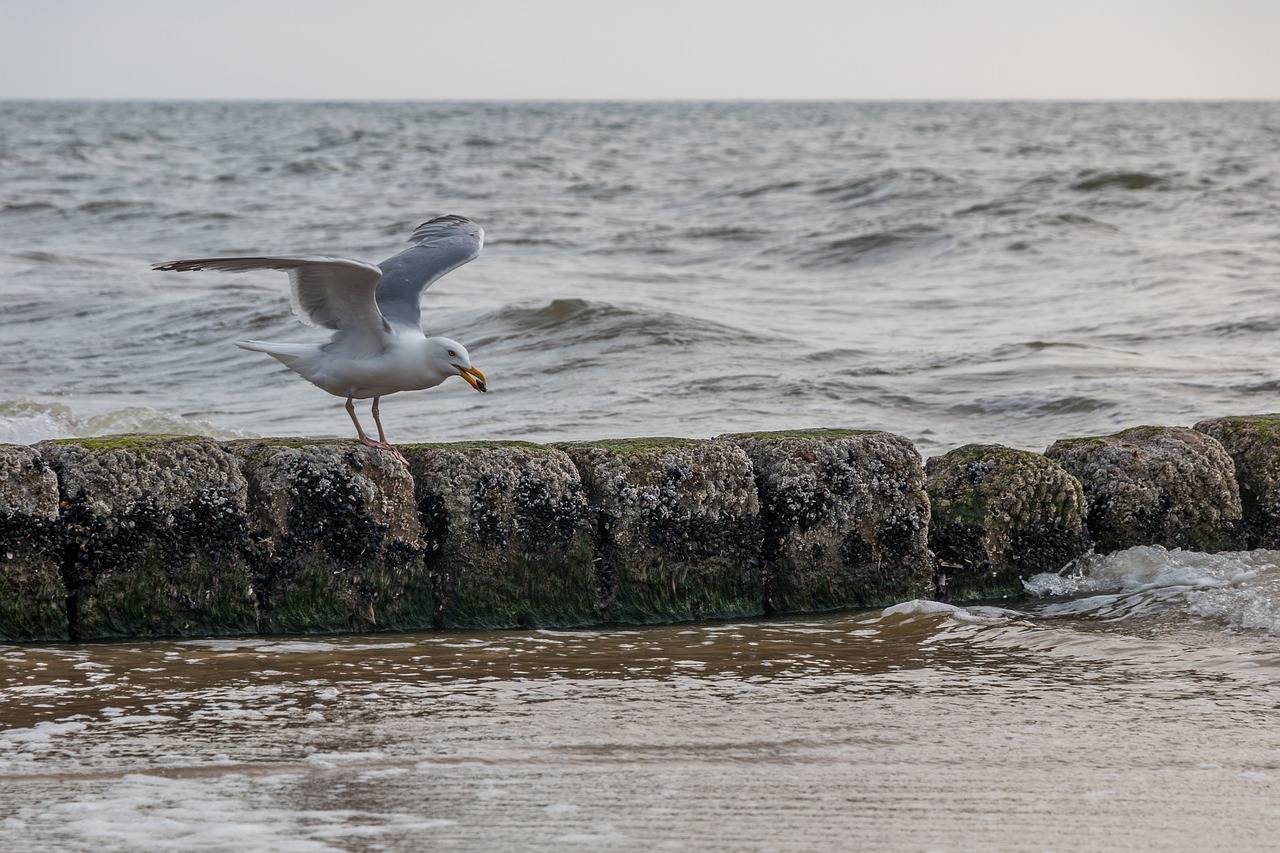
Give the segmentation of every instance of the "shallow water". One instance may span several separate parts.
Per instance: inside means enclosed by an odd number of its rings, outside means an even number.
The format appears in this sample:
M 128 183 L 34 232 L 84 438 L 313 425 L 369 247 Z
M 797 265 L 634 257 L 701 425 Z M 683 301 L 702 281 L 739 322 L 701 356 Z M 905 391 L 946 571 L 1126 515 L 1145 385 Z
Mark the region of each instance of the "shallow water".
M 459 338 L 491 379 L 489 394 L 479 398 L 460 381 L 383 402 L 393 441 L 492 438 L 555 440 L 826 426 L 884 428 L 911 438 L 927 454 L 980 440 L 1039 450 L 1056 438 L 1275 409 L 1280 244 L 1276 213 L 1280 105 L 1267 103 L 638 104 L 22 103 L 0 103 L 0 250 L 0 441 L 141 430 L 240 435 L 348 435 L 341 404 L 264 356 L 235 349 L 237 338 L 317 340 L 291 317 L 284 275 L 153 274 L 150 264 L 182 256 L 314 252 L 379 260 L 398 251 L 415 225 L 440 212 L 469 214 L 487 229 L 485 254 L 432 287 L 424 314 L 429 331 Z
M 234 348 L 237 338 L 315 340 L 290 316 L 284 276 L 158 275 L 150 264 L 183 256 L 316 252 L 379 260 L 399 250 L 415 224 L 441 212 L 469 214 L 487 229 L 485 254 L 434 286 L 425 300 L 427 331 L 460 338 L 491 381 L 483 398 L 459 382 L 382 404 L 392 441 L 498 438 L 553 440 L 829 426 L 884 428 L 911 438 L 926 456 L 975 440 L 1040 450 L 1056 438 L 1275 409 L 1280 243 L 1276 222 L 1280 104 L 0 104 L 0 442 L 136 431 L 245 435 L 348 435 L 340 404 L 263 357 Z M 1082 561 L 1077 572 L 1033 578 L 1029 600 L 963 610 L 919 601 L 882 611 L 757 622 L 582 631 L 311 637 L 0 648 L 0 849 L 259 850 L 992 850 L 1273 849 L 1280 834 L 1280 571 L 1276 552 L 1207 556 L 1154 548 Z
M 0 797 L 8 849 L 261 850 L 904 850 L 1271 850 L 1280 828 L 1280 730 L 1271 723 L 1280 702 L 1280 552 L 1207 556 L 1152 548 L 1093 561 L 1080 576 L 1038 576 L 1031 585 L 1040 595 L 1004 606 L 957 608 L 929 602 L 820 617 L 628 629 L 268 638 L 0 648 Z

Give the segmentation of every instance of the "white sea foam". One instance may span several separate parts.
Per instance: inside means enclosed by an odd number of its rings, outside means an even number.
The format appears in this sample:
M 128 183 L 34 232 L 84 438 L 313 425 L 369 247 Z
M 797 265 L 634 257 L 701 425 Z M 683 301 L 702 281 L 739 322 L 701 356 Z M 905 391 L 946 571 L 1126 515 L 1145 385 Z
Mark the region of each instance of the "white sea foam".
M 1190 616 L 1208 619 L 1230 628 L 1260 630 L 1280 635 L 1280 552 L 1264 550 L 1210 554 L 1151 546 L 1143 546 L 1105 555 L 1092 555 L 1077 561 L 1067 573 L 1035 575 L 1024 583 L 1030 596 L 1052 600 L 1035 608 L 1043 617 L 1084 616 L 1118 619 L 1151 614 L 1167 615 L 1172 607 Z
M 91 416 L 79 416 L 68 406 L 60 403 L 40 402 L 20 399 L 0 402 L 0 443 L 27 444 L 50 439 L 81 438 L 124 433 L 146 433 L 203 436 L 225 439 L 248 438 L 255 434 L 244 430 L 223 428 L 205 420 L 182 417 L 148 407 L 130 406 Z
M 59 822 L 61 836 L 108 847 L 144 851 L 174 851 L 251 850 L 275 853 L 326 853 L 347 848 L 346 838 L 364 837 L 374 842 L 381 836 L 402 837 L 452 824 L 450 820 L 393 813 L 362 813 L 355 810 L 279 808 L 270 805 L 272 793 L 279 787 L 279 777 L 255 777 L 232 773 L 211 780 L 171 778 L 139 774 L 125 777 L 90 800 L 58 803 L 38 817 Z
M 21 744 L 26 745 L 46 745 L 54 739 L 62 735 L 83 731 L 87 727 L 85 723 L 77 721 L 73 722 L 41 722 L 30 728 L 23 728 L 11 729 L 0 733 L 0 744 L 9 745 Z
M 957 622 L 969 624 L 998 624 L 1017 614 L 1013 611 L 1002 608 L 987 606 L 960 606 L 932 600 L 915 599 L 885 608 L 881 613 L 882 616 L 907 617 L 925 615 L 942 615 Z

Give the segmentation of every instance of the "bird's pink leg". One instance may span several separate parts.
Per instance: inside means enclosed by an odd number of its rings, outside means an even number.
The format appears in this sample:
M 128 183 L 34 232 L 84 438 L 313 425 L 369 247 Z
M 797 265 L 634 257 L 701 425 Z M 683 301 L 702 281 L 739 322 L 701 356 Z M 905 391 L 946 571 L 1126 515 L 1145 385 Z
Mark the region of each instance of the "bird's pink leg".
M 379 405 L 380 397 L 374 397 L 371 408 L 371 413 L 377 427 L 379 436 L 379 440 L 383 445 L 397 456 L 404 464 L 408 465 L 408 461 L 398 449 L 388 443 L 386 437 L 385 432 L 380 420 L 380 416 Z
M 380 397 L 374 397 L 372 403 L 371 412 L 379 433 L 379 441 L 385 444 L 387 443 L 384 429 L 380 421 L 379 403 Z
M 348 396 L 345 407 L 347 412 L 356 428 L 359 440 L 363 444 L 370 447 L 391 452 L 402 462 L 407 465 L 408 461 L 399 450 L 389 444 L 385 440 L 385 435 L 377 415 L 375 397 L 374 418 L 378 426 L 381 441 L 374 441 L 364 431 L 356 416 L 352 397 Z

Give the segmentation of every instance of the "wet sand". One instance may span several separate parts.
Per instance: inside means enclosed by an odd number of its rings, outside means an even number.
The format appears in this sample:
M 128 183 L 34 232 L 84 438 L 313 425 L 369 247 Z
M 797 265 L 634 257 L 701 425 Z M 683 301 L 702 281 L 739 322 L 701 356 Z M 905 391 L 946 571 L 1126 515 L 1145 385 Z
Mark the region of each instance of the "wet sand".
M 1280 831 L 1280 661 L 1270 637 L 1168 625 L 1074 619 L 1046 621 L 1010 612 L 923 604 L 812 619 L 619 630 L 278 638 L 0 648 L 0 791 L 5 849 L 256 850 L 987 850 L 1272 849 Z

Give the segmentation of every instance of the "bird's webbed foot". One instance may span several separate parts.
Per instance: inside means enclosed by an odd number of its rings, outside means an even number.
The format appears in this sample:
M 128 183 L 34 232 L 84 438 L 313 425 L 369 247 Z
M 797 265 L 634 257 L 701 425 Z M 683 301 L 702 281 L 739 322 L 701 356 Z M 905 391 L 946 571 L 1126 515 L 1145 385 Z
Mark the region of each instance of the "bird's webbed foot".
M 360 436 L 361 443 L 369 447 L 389 452 L 405 465 L 409 465 L 407 458 L 395 446 L 383 441 L 376 441 L 366 436 Z

